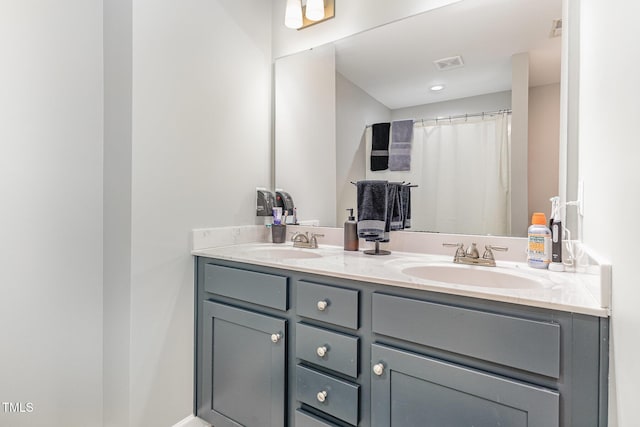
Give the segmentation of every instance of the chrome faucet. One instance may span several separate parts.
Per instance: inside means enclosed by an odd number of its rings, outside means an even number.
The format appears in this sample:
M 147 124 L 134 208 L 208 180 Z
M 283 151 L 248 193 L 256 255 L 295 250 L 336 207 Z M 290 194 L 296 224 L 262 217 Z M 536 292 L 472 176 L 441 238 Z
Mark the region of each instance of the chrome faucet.
M 443 243 L 444 248 L 445 247 L 457 247 L 457 249 L 454 256 L 454 263 L 459 263 L 461 258 L 463 258 L 466 256 L 463 243 L 454 243 L 456 244 L 448 243 Z
M 485 251 L 483 255 L 483 259 L 488 261 L 493 264 L 489 266 L 495 266 L 495 259 L 492 250 L 501 251 L 508 251 L 508 247 L 498 246 L 489 245 L 485 245 Z
M 291 241 L 293 242 L 293 246 L 299 248 L 308 248 L 313 249 L 318 248 L 317 237 L 324 237 L 324 234 L 312 233 L 310 238 L 308 232 L 303 233 L 301 232 L 297 232 L 292 236 Z
M 311 234 L 310 244 L 311 248 L 318 248 L 317 236 L 318 237 L 324 237 L 324 234 L 314 233 Z
M 457 249 L 455 253 L 453 262 L 462 264 L 495 267 L 496 265 L 493 250 L 500 251 L 507 251 L 508 247 L 488 245 L 485 245 L 485 251 L 481 259 L 480 258 L 476 243 L 472 243 L 465 251 L 463 243 L 443 243 L 443 246 L 448 247 L 456 247 Z
M 469 246 L 465 252 L 466 259 L 467 258 L 474 259 L 478 259 L 480 258 L 478 249 L 477 248 L 476 243 L 472 243 L 471 246 Z
M 297 247 L 296 243 L 305 244 L 309 245 L 309 241 L 308 232 L 303 233 L 301 232 L 298 232 L 294 233 L 291 239 L 291 240 L 294 244 L 295 247 Z

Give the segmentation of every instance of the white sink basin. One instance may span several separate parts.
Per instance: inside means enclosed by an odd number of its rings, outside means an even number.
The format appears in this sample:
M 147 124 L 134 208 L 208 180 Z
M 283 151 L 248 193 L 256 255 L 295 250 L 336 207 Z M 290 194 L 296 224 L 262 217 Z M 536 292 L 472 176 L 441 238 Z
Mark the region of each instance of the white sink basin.
M 271 247 L 254 248 L 247 252 L 252 256 L 258 258 L 266 260 L 302 259 L 320 258 L 322 255 L 312 249 L 308 249 L 288 247 Z
M 545 279 L 534 277 L 528 277 L 522 274 L 516 274 L 501 270 L 496 270 L 496 267 L 487 267 L 471 266 L 452 264 L 426 264 L 406 268 L 402 270 L 402 273 L 418 278 L 422 279 L 461 285 L 492 288 L 519 289 L 538 289 L 549 285 L 551 283 Z

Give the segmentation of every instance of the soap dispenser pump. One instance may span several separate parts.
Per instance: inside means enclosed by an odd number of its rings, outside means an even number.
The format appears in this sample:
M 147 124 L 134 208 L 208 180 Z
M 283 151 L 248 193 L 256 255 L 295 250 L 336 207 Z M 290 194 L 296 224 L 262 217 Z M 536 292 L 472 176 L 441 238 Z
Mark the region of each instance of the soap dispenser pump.
M 344 224 L 344 250 L 349 251 L 359 251 L 359 241 L 357 229 L 357 223 L 353 214 L 353 208 L 345 209 L 350 212 L 348 218 Z

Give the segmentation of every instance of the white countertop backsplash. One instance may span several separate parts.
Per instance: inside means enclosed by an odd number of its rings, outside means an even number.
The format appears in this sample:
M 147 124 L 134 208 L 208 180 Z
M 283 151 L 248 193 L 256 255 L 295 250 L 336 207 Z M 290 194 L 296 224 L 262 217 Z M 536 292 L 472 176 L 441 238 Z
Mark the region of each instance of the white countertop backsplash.
M 523 238 L 467 235 L 451 235 L 438 233 L 392 232 L 391 242 L 381 245 L 382 249 L 390 250 L 393 254 L 386 256 L 368 256 L 361 251 L 374 247 L 373 243 L 360 240 L 360 252 L 343 251 L 343 228 L 287 226 L 287 232 L 307 231 L 325 235 L 318 238 L 319 249 L 299 249 L 299 251 L 316 251 L 321 257 L 305 259 L 268 257 L 258 255 L 272 247 L 276 250 L 285 247 L 292 248 L 289 236 L 285 244 L 274 244 L 270 242 L 270 230 L 261 225 L 246 226 L 224 227 L 192 230 L 192 255 L 249 263 L 258 265 L 394 286 L 432 291 L 579 313 L 605 317 L 609 315 L 611 276 L 611 266 L 591 253 L 586 247 L 579 245 L 581 256 L 578 272 L 555 272 L 530 268 L 526 263 L 526 252 L 527 240 Z M 450 284 L 422 279 L 402 273 L 407 266 L 428 262 L 439 262 L 452 263 L 455 248 L 442 247 L 442 243 L 464 243 L 466 247 L 473 242 L 477 243 L 479 251 L 484 251 L 484 244 L 489 244 L 509 247 L 509 252 L 495 252 L 497 267 L 472 267 L 481 269 L 494 268 L 510 273 L 535 278 L 546 279 L 549 285 L 532 289 L 492 288 Z

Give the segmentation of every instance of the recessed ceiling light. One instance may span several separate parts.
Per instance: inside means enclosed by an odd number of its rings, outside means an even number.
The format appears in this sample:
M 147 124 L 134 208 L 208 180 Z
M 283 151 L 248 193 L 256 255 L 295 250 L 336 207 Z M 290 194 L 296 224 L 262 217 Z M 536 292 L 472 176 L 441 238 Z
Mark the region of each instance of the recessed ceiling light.
M 430 87 L 430 90 L 435 92 L 443 90 L 445 86 L 441 84 L 437 84 Z

